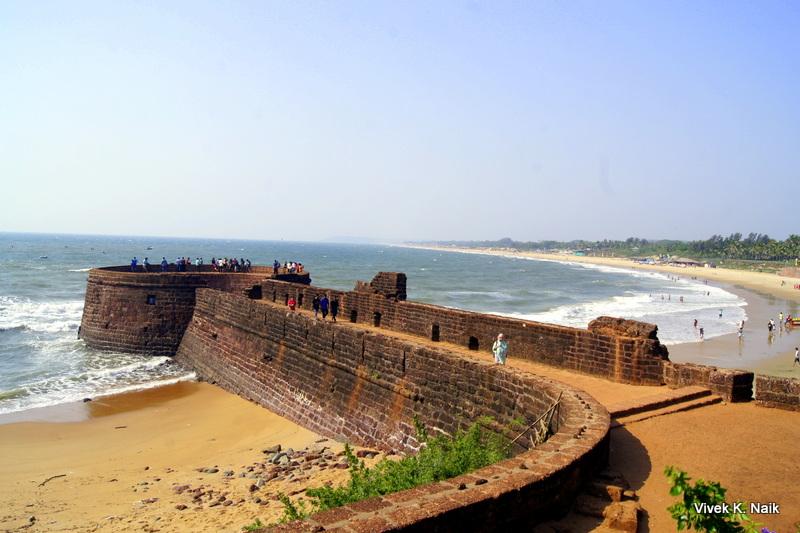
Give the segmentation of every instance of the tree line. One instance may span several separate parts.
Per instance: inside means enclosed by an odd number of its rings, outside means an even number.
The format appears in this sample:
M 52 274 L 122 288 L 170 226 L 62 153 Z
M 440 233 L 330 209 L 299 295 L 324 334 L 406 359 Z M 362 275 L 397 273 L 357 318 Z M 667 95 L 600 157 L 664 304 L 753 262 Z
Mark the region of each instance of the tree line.
M 509 238 L 483 241 L 438 241 L 433 244 L 469 247 L 492 247 L 511 248 L 523 251 L 583 250 L 590 254 L 609 253 L 616 255 L 633 257 L 640 256 L 682 256 L 694 259 L 727 259 L 773 261 L 793 260 L 800 257 L 800 235 L 791 234 L 786 240 L 771 239 L 767 234 L 750 233 L 745 237 L 740 233 L 733 233 L 727 237 L 716 234 L 705 240 L 686 241 L 676 240 L 653 240 L 631 237 L 625 240 L 607 240 L 590 241 L 584 240 L 562 241 L 547 240 L 541 241 L 516 241 Z

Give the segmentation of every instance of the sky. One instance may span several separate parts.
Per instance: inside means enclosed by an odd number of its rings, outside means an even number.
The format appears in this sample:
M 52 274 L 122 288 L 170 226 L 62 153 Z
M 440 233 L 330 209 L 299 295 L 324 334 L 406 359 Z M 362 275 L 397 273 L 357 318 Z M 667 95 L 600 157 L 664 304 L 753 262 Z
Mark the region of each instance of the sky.
M 706 238 L 714 234 L 761 232 L 780 239 L 800 229 L 800 3 L 759 1 L 448 2 L 444 1 L 230 2 L 31 2 L 19 0 L 0 4 L 0 231 L 303 240 L 361 238 L 377 240 L 496 239 Z

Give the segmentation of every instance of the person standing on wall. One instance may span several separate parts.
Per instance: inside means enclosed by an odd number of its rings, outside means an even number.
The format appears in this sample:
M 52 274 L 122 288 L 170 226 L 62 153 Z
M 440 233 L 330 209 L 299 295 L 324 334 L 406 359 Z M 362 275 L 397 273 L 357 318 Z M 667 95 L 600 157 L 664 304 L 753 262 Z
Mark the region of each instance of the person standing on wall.
M 320 308 L 322 315 L 323 320 L 326 320 L 329 308 L 329 301 L 326 295 L 323 295 L 319 302 Z
M 130 270 L 132 272 L 136 272 L 137 268 L 137 265 L 138 261 L 136 257 L 133 257 L 132 261 L 131 259 Z
M 320 299 L 318 295 L 315 295 L 312 301 L 312 307 L 314 314 L 315 319 L 317 319 L 320 308 Z
M 338 299 L 335 295 L 330 302 L 330 307 L 332 319 L 333 322 L 336 322 L 336 318 L 338 314 L 339 310 L 339 301 Z
M 504 337 L 504 336 L 501 332 L 493 344 L 492 349 L 494 356 L 495 363 L 498 364 L 505 365 L 506 360 L 507 356 L 508 344 Z
M 795 355 L 793 365 L 793 367 L 797 365 L 800 365 L 800 348 L 796 347 L 795 350 Z
M 145 257 L 143 263 L 143 269 L 145 273 L 149 272 L 149 265 L 150 267 L 149 258 L 147 257 Z
M 291 311 L 294 312 L 296 308 L 296 302 L 295 298 L 292 296 L 288 298 L 287 304 L 288 306 Z

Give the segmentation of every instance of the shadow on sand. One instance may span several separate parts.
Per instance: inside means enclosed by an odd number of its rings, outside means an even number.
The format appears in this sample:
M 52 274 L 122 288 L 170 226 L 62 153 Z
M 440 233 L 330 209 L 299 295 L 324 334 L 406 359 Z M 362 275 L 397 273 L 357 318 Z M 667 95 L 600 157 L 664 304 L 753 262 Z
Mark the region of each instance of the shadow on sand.
M 609 467 L 623 475 L 632 490 L 639 491 L 652 473 L 652 465 L 649 454 L 641 441 L 628 431 L 625 427 L 621 426 L 611 430 Z M 640 514 L 638 533 L 648 533 L 650 530 L 648 510 L 643 509 Z

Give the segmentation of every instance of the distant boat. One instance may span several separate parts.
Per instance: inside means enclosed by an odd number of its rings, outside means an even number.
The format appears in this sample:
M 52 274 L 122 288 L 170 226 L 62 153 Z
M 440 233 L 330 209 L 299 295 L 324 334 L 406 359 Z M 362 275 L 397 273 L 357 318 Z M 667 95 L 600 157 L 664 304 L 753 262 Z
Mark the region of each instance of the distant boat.
M 43 256 L 38 257 L 41 259 L 47 259 L 48 257 L 47 255 L 43 255 Z
M 145 249 L 147 250 L 151 250 L 153 249 L 152 246 L 149 246 Z

